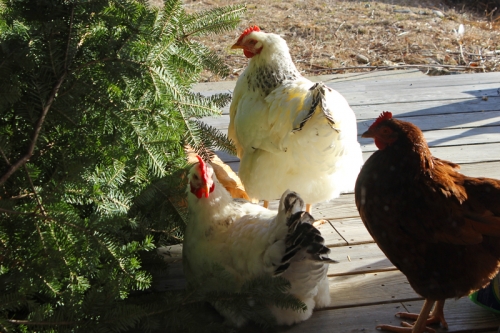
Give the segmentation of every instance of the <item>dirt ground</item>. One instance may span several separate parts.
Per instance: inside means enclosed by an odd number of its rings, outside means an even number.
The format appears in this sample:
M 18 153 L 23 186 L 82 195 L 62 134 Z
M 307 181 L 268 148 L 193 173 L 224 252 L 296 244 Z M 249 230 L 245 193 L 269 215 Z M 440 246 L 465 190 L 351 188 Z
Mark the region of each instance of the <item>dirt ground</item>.
M 233 72 L 225 79 L 207 72 L 203 74 L 203 81 L 235 80 L 248 62 L 240 50 L 230 49 L 243 30 L 251 25 L 257 25 L 264 31 L 279 34 L 287 41 L 295 64 L 304 75 L 314 75 L 400 68 L 418 68 L 428 74 L 435 75 L 461 72 L 500 71 L 500 17 L 498 12 L 488 8 L 468 9 L 464 6 L 448 6 L 437 0 L 382 0 L 374 1 L 344 0 L 291 0 L 287 1 L 267 0 L 185 0 L 185 7 L 188 13 L 233 4 L 247 4 L 247 9 L 238 29 L 202 41 L 224 58 Z M 463 33 L 459 32 L 463 23 Z

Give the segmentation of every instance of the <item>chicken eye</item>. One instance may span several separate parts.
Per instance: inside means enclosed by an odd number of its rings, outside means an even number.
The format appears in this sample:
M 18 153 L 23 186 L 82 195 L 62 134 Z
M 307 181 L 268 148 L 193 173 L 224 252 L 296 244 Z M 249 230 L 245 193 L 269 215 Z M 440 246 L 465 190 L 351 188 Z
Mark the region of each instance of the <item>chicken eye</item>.
M 194 173 L 193 178 L 194 180 L 198 180 L 200 178 L 195 174 Z
M 391 129 L 387 127 L 383 127 L 381 130 L 382 134 L 387 134 L 385 135 L 390 134 L 392 133 L 392 130 Z

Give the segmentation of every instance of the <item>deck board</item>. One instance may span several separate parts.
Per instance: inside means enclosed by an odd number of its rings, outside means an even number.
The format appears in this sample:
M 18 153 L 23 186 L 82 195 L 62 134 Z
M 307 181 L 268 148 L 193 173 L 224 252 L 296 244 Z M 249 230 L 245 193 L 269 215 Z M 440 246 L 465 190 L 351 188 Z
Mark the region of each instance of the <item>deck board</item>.
M 362 306 L 387 303 L 392 303 L 410 299 L 414 300 L 418 300 L 422 299 L 410 286 L 405 276 L 398 270 L 393 271 L 335 276 L 329 278 L 331 301 L 329 308 L 336 308 Z
M 307 321 L 297 325 L 280 329 L 279 332 L 296 333 L 310 332 L 321 333 L 377 333 L 381 332 L 374 327 L 380 324 L 387 324 L 399 326 L 401 319 L 394 315 L 398 312 L 419 312 L 424 301 L 414 301 L 412 302 L 399 302 L 376 305 L 357 307 L 342 308 L 330 310 L 321 310 L 314 313 L 313 317 Z M 462 298 L 458 300 L 448 300 L 445 306 L 445 314 L 450 328 L 446 330 L 438 326 L 431 326 L 439 332 L 497 332 L 499 321 L 498 317 L 491 313 L 475 305 L 466 298 Z
M 500 178 L 500 73 L 484 73 L 434 77 L 426 76 L 417 71 L 364 72 L 345 76 L 316 77 L 315 81 L 326 80 L 326 84 L 342 93 L 351 105 L 358 120 L 358 133 L 365 131 L 381 111 L 391 111 L 395 117 L 414 123 L 422 129 L 435 156 L 462 164 L 461 172 L 467 175 Z M 400 319 L 393 315 L 398 311 L 409 311 L 418 312 L 423 302 L 410 286 L 405 276 L 395 268 L 376 245 L 361 221 L 355 205 L 353 193 L 347 193 L 332 201 L 313 206 L 312 215 L 317 219 L 328 220 L 318 228 L 331 250 L 330 257 L 340 262 L 330 265 L 328 272 L 332 302 L 328 308 L 316 311 L 308 321 L 294 326 L 277 328 L 274 332 L 358 332 L 371 333 L 380 332 L 374 327 L 381 323 L 399 325 Z M 500 322 L 500 317 L 474 304 L 467 297 L 456 300 L 448 300 L 445 307 L 445 313 L 449 326 L 449 331 L 438 327 L 437 332 L 497 332 Z M 183 288 L 185 284 L 180 256 L 181 247 L 176 247 L 166 256 L 172 267 L 169 279 L 162 287 L 171 289 Z M 231 92 L 235 82 L 226 82 L 215 87 L 207 83 L 198 85 L 195 90 L 206 95 L 223 92 Z M 209 124 L 226 133 L 229 120 L 227 107 L 221 117 L 203 119 Z M 236 171 L 240 168 L 238 158 L 218 151 L 219 156 Z M 360 139 L 365 159 L 376 150 L 372 141 Z M 242 332 L 255 332 L 260 330 L 245 328 Z M 277 201 L 272 201 L 269 208 L 277 208 Z

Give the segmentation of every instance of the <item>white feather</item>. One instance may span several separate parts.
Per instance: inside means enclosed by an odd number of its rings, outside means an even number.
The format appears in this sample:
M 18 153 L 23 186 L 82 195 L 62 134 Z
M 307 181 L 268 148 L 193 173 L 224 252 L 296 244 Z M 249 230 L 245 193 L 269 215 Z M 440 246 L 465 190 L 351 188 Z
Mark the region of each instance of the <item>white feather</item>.
M 285 41 L 277 35 L 260 32 L 252 32 L 251 37 L 260 40 L 263 45 L 262 52 L 251 59 L 248 66 L 236 84 L 230 109 L 229 136 L 235 144 L 241 161 L 239 175 L 249 196 L 254 199 L 272 200 L 278 198 L 287 188 L 300 194 L 304 201 L 311 204 L 333 199 L 341 193 L 353 190 L 355 181 L 363 161 L 359 144 L 357 140 L 356 116 L 341 93 L 325 87 L 325 107 L 334 121 L 333 129 L 327 120 L 321 109 L 321 105 L 317 106 L 314 115 L 300 131 L 293 131 L 311 110 L 313 93 L 310 89 L 314 83 L 298 74 L 292 61 Z M 279 68 L 296 73 L 291 80 L 285 80 L 267 95 L 262 91 L 249 84 L 249 79 L 258 75 L 259 68 Z
M 285 240 L 288 231 L 287 218 L 296 211 L 285 212 L 283 199 L 280 204 L 279 212 L 273 211 L 240 199 L 235 201 L 218 181 L 214 174 L 215 188 L 208 198 L 198 198 L 188 189 L 188 204 L 190 216 L 186 229 L 183 249 L 184 269 L 188 283 L 196 285 L 203 282 L 202 278 L 213 263 L 221 266 L 235 278 L 239 285 L 248 280 L 266 274 L 272 275 L 281 262 L 286 251 Z M 277 319 L 278 324 L 290 324 L 308 319 L 314 308 L 327 306 L 330 300 L 327 277 L 327 264 L 312 260 L 310 255 L 303 248 L 292 260 L 288 269 L 281 275 L 291 282 L 291 293 L 308 305 L 307 312 L 299 312 L 275 308 L 271 309 Z M 245 319 L 221 311 L 225 317 L 239 327 L 245 323 Z M 284 198 L 290 191 L 286 191 L 281 198 Z

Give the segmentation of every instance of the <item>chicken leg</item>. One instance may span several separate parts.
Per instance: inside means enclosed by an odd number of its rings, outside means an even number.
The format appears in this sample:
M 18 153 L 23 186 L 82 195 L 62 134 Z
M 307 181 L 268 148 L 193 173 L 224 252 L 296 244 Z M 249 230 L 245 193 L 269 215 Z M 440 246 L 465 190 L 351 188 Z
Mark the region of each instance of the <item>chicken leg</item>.
M 326 223 L 326 220 L 322 219 L 320 220 L 318 220 L 313 223 L 313 226 L 317 228 L 318 227 L 323 224 Z M 310 214 L 311 214 L 312 208 L 312 204 L 308 204 L 307 202 L 306 206 L 305 211 Z
M 426 321 L 426 325 L 432 325 L 430 324 L 440 323 L 443 328 L 447 329 L 448 325 L 444 317 L 444 306 L 445 300 L 437 300 L 433 309 L 429 315 L 428 319 Z M 417 320 L 419 316 L 419 314 L 400 312 L 402 313 L 397 313 L 396 316 L 403 318 Z
M 263 206 L 264 208 L 268 208 L 269 206 L 269 201 L 265 200 L 263 202 Z
M 426 332 L 431 333 L 435 333 L 435 330 L 426 326 L 427 324 L 427 319 L 436 300 L 426 299 L 422 308 L 419 315 L 417 315 L 417 321 L 412 325 L 405 322 L 401 322 L 403 327 L 394 326 L 385 324 L 376 326 L 377 329 L 382 330 L 390 331 L 400 333 L 421 333 Z M 401 316 L 401 312 L 395 315 Z M 444 299 L 442 303 L 444 306 Z

